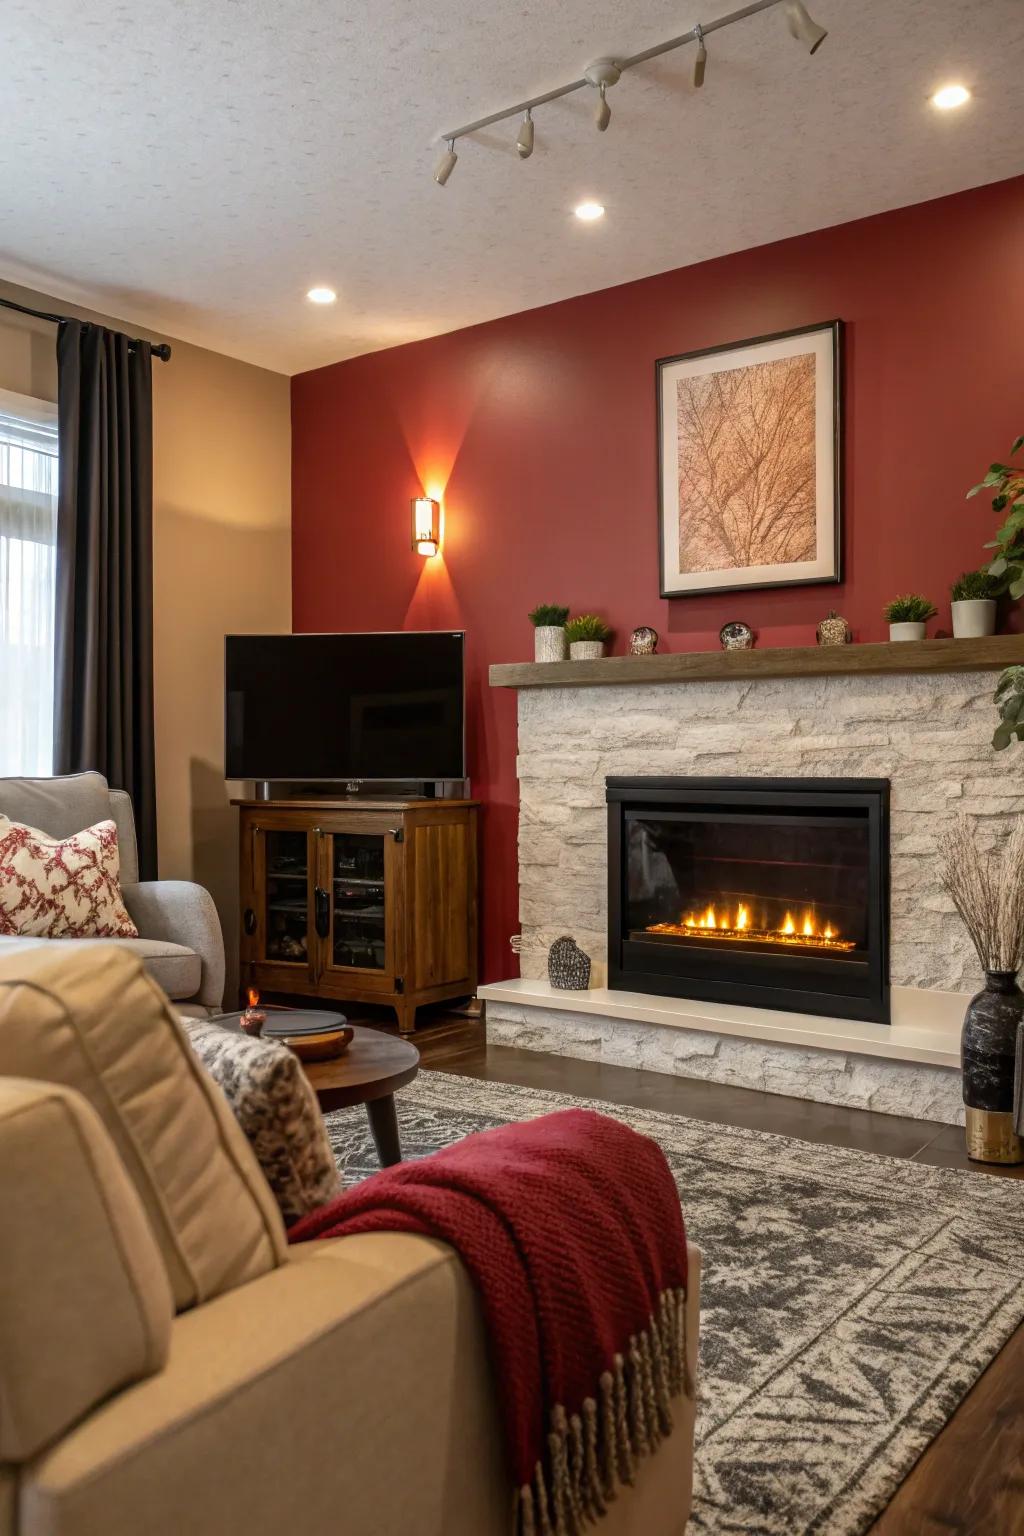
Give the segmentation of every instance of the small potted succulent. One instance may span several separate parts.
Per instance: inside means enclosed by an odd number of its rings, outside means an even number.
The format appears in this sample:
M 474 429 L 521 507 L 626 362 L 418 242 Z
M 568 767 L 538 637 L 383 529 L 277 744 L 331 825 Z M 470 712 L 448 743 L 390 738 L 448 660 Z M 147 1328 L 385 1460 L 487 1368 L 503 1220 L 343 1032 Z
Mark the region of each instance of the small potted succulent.
M 527 616 L 534 627 L 535 643 L 535 662 L 563 662 L 567 655 L 567 646 L 565 626 L 569 613 L 568 607 L 555 604 L 540 604 Z
M 582 614 L 570 618 L 565 627 L 565 632 L 569 645 L 570 659 L 575 660 L 599 659 L 604 653 L 605 645 L 611 635 L 611 630 L 601 618 L 592 614 Z
M 976 638 L 993 634 L 995 628 L 996 606 L 995 600 L 1000 583 L 985 569 L 967 572 L 960 576 L 951 586 L 951 607 L 953 634 L 958 638 Z
M 926 635 L 926 623 L 937 613 L 934 605 L 922 595 L 912 594 L 896 597 L 886 606 L 883 617 L 889 622 L 890 641 L 910 641 L 923 640 Z

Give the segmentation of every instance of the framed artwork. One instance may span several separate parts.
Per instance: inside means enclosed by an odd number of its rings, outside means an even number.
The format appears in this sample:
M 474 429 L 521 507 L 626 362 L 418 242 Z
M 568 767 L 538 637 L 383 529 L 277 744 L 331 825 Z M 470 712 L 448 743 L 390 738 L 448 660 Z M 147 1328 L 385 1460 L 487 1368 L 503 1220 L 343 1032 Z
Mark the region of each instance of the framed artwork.
M 840 320 L 657 361 L 661 596 L 671 596 L 839 581 L 841 573 L 841 324 Z

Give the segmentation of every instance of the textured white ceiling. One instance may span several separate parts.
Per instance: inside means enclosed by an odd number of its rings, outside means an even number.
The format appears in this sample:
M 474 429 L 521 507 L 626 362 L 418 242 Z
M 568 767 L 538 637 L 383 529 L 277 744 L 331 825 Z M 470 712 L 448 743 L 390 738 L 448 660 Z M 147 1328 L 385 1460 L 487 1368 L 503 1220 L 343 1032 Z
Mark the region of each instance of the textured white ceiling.
M 288 373 L 1024 171 L 1024 139 L 1016 106 L 1024 51 L 1024 0 L 809 0 L 831 35 L 813 59 L 788 37 L 780 9 L 756 16 L 712 38 L 705 90 L 689 89 L 690 49 L 630 71 L 610 94 L 614 117 L 607 134 L 597 134 L 584 92 L 538 111 L 534 158 L 518 161 L 509 124 L 460 145 L 460 161 L 445 190 L 431 181 L 437 132 L 577 76 L 592 57 L 629 54 L 732 9 L 737 0 L 433 0 L 4 0 L 0 20 L 4 123 L 0 141 L 0 276 Z M 928 105 L 930 91 L 954 78 L 975 91 L 969 107 L 943 116 Z M 570 210 L 585 195 L 606 203 L 605 220 L 581 226 Z M 302 297 L 314 281 L 337 288 L 338 304 L 317 310 Z

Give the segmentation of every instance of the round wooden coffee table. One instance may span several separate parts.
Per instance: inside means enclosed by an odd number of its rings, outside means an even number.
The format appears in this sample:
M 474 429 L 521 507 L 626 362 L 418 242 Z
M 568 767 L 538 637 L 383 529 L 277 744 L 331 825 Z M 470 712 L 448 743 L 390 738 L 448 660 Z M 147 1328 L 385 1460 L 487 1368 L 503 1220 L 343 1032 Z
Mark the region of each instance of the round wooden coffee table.
M 419 1052 L 411 1043 L 366 1027 L 353 1026 L 353 1039 L 346 1052 L 333 1060 L 303 1063 L 304 1070 L 316 1093 L 322 1113 L 359 1104 L 366 1104 L 370 1128 L 381 1166 L 386 1167 L 400 1162 L 402 1157 L 393 1093 L 416 1078 L 420 1060 Z

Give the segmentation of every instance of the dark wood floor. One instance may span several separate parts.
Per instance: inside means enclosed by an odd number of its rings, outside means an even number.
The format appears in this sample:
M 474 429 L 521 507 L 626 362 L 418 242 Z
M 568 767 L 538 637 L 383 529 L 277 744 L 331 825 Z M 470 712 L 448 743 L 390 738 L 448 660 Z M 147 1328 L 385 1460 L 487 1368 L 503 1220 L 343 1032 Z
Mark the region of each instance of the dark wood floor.
M 808 1102 L 762 1092 L 487 1044 L 485 1027 L 481 1019 L 424 1010 L 414 1039 L 424 1068 L 540 1088 L 760 1130 L 942 1166 L 964 1168 L 1001 1177 L 1024 1178 L 1024 1168 L 985 1170 L 965 1158 L 963 1131 L 957 1127 Z M 1024 1329 L 1022 1325 L 984 1373 L 867 1535 L 875 1536 L 1024 1536 Z M 374 1017 L 350 1014 L 351 1020 L 391 1028 L 382 1009 Z

